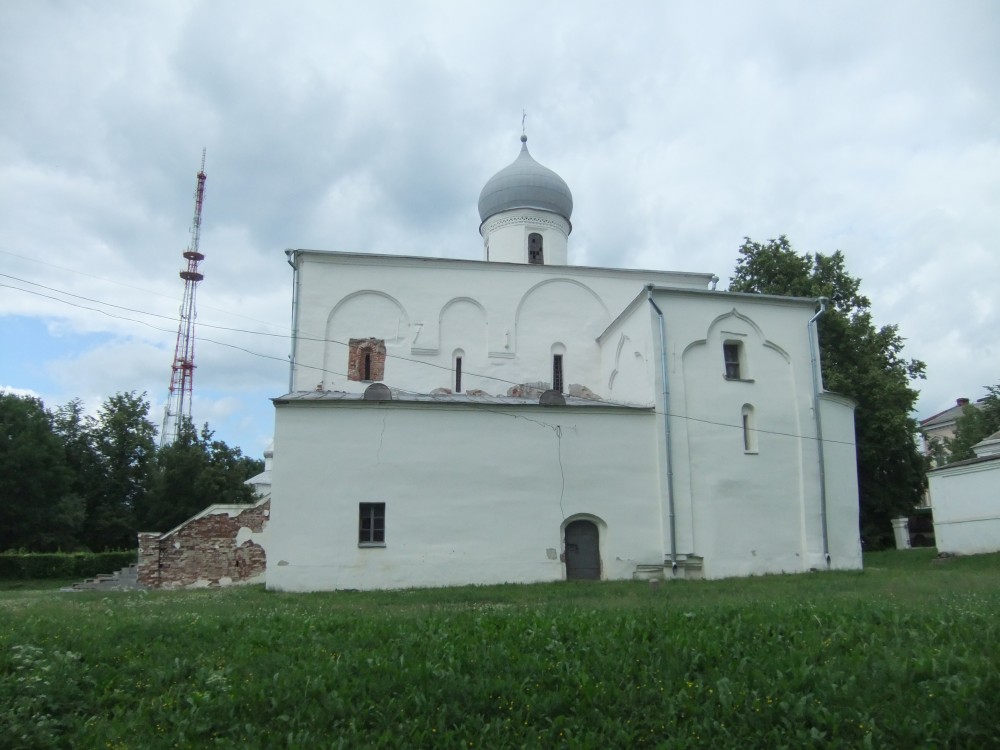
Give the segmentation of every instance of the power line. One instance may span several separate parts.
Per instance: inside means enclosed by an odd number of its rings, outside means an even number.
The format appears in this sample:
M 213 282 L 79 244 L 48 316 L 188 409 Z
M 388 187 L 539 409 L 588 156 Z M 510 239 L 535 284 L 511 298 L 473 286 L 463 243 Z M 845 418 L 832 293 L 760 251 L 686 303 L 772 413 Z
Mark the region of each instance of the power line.
M 65 266 L 52 263 L 5 250 L 0 249 L 0 253 L 23 260 L 112 284 L 135 290 L 146 294 L 176 301 L 174 296 L 150 290 L 117 280 L 89 273 Z M 273 327 L 274 324 L 210 305 L 201 305 L 202 309 L 207 309 Z M 28 283 L 36 283 L 20 279 L 16 279 Z M 60 292 L 66 294 L 71 294 L 67 292 Z
M 48 290 L 63 295 L 109 307 L 139 314 L 173 321 L 176 317 L 146 311 L 119 305 L 68 292 L 7 274 L 0 273 L 0 276 Z M 220 330 L 287 339 L 291 338 L 290 334 L 264 332 L 199 322 L 199 327 L 206 327 Z M 73 305 L 65 300 L 36 293 L 29 290 L 3 285 L 13 289 L 18 289 L 27 293 L 33 294 L 91 311 L 106 313 L 102 310 L 77 305 Z M 258 320 L 264 325 L 273 325 Z M 126 318 L 121 319 L 132 320 Z
M 166 320 L 173 320 L 173 317 L 114 304 L 75 294 L 0 272 L 0 276 L 12 279 L 21 283 L 26 283 L 61 294 L 108 307 Z M 291 340 L 291 334 L 281 334 L 250 330 L 199 322 L 198 327 L 239 333 Z M 113 315 L 103 310 L 74 304 L 69 301 L 36 292 L 7 285 L 1 285 L 14 289 L 55 301 L 61 302 L 70 306 L 104 314 L 116 318 L 149 325 L 145 322 Z M 425 361 L 397 354 L 386 354 L 387 358 L 409 362 L 450 372 L 450 366 Z M 308 341 L 350 347 L 349 343 L 334 339 L 318 338 L 299 335 L 295 337 L 298 341 Z M 493 380 L 511 385 L 519 385 L 519 383 L 494 376 L 472 372 L 468 374 L 481 378 Z M 164 330 L 151 326 L 156 330 Z
M 0 283 L 0 287 L 9 288 L 56 301 L 77 308 L 100 313 L 112 318 L 144 325 L 154 330 L 173 334 L 174 330 L 159 328 L 147 322 L 113 314 L 107 311 L 89 307 L 38 292 Z M 212 339 L 200 337 L 198 340 L 241 351 L 257 357 L 281 362 L 288 365 L 288 359 L 258 352 L 233 344 Z M 668 417 L 694 422 L 733 429 L 744 430 L 743 425 L 722 422 L 685 415 L 670 413 Z M 808 440 L 819 440 L 815 436 L 758 428 L 750 428 L 754 433 Z M 291 338 L 291 336 L 204 324 L 198 325 L 226 331 L 269 337 Z M 414 363 L 451 372 L 451 367 L 435 363 L 387 353 L 386 357 Z M 295 366 L 326 375 L 347 378 L 348 374 L 297 361 Z M 69 295 L 111 307 L 160 318 L 168 318 L 165 316 L 131 309 L 73 295 Z M 521 385 L 521 383 L 494 376 L 469 372 L 468 375 L 511 385 Z M 345 347 L 350 345 L 334 339 L 315 338 L 299 336 L 297 340 L 337 344 Z M 619 404 L 595 398 L 576 397 L 594 403 L 615 406 Z M 823 438 L 824 443 L 847 445 L 855 445 L 851 442 Z M 653 409 L 652 413 L 663 416 L 663 412 Z M 413 393 L 401 388 L 394 388 L 399 392 Z M 17 278 L 4 274 L 0 275 L 9 278 Z M 34 285 L 49 288 L 39 284 Z

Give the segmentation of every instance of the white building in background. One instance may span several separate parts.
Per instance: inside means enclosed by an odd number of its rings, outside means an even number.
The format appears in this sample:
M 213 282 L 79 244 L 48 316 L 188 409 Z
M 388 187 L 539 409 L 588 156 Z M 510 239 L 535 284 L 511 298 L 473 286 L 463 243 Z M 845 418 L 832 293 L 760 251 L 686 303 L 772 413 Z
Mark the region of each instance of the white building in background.
M 929 492 L 932 502 L 936 545 L 940 553 L 965 554 L 1000 552 L 1000 431 L 991 435 L 972 447 L 977 457 L 948 464 L 928 472 Z
M 568 266 L 572 193 L 560 177 L 533 160 L 524 142 L 516 160 L 488 181 L 479 198 L 483 261 L 300 250 L 287 251 L 293 277 L 293 346 L 289 393 L 277 399 L 270 522 L 267 531 L 267 587 L 276 590 L 299 591 L 644 577 L 721 577 L 861 566 L 852 402 L 821 390 L 813 322 L 821 308 L 817 300 L 716 292 L 713 275 Z
M 945 459 L 950 452 L 947 443 L 955 437 L 958 420 L 965 414 L 967 409 L 982 409 L 985 404 L 985 398 L 972 403 L 968 397 L 961 397 L 956 399 L 956 405 L 920 421 L 920 429 L 924 454 L 931 459 L 932 466 L 939 466 L 939 460 Z

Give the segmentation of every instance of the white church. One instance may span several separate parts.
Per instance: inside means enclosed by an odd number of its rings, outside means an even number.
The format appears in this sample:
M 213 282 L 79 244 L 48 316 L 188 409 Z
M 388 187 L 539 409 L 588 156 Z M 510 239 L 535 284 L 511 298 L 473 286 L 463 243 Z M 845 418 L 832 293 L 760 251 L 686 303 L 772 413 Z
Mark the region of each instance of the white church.
M 585 579 L 710 578 L 862 567 L 852 402 L 822 389 L 815 322 L 823 311 L 823 300 L 718 292 L 713 274 L 571 266 L 567 263 L 573 201 L 565 180 L 531 158 L 524 135 L 518 158 L 488 180 L 479 197 L 482 261 L 306 250 L 285 251 L 293 270 L 293 337 L 289 392 L 275 400 L 275 431 L 266 576 L 267 588 L 284 591 L 369 589 Z

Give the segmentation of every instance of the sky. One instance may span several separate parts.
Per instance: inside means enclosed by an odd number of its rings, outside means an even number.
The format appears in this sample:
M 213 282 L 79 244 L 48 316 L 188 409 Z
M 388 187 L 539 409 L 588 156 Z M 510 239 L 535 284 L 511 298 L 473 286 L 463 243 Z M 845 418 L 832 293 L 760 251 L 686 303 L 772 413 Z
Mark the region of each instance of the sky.
M 158 425 L 167 399 L 183 286 L 178 276 L 190 238 L 197 173 L 206 148 L 206 193 L 202 222 L 193 418 L 248 454 L 260 457 L 272 433 L 273 398 L 287 391 L 292 279 L 283 250 L 294 248 L 482 259 L 477 199 L 486 180 L 517 157 L 523 120 L 533 158 L 563 176 L 574 195 L 571 264 L 716 273 L 726 288 L 745 236 L 761 242 L 785 234 L 799 252 L 844 253 L 849 274 L 860 277 L 877 325 L 895 324 L 906 342 L 904 356 L 927 362 L 915 416 L 925 418 L 1000 381 L 1000 5 L 992 0 L 869 2 L 587 2 L 395 2 L 35 0 L 0 4 L 0 389 L 39 396 L 51 408 L 80 397 L 90 413 L 117 391 L 145 392 Z

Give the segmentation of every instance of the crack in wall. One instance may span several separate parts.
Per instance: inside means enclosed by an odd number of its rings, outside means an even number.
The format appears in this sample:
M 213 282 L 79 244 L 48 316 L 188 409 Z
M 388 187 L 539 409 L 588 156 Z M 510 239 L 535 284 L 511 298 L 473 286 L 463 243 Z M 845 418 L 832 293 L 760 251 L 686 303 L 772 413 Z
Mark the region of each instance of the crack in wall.
M 566 516 L 563 504 L 566 483 L 565 474 L 562 458 L 562 429 L 561 425 L 556 425 L 554 430 L 557 440 L 557 455 L 561 481 L 559 503 L 560 511 L 563 521 L 565 521 Z
M 383 445 L 387 419 L 388 414 L 384 411 L 383 415 L 382 424 L 376 458 L 376 465 L 380 465 L 381 461 L 381 452 Z
M 557 459 L 560 475 L 560 487 L 559 500 L 560 514 L 564 522 L 566 518 L 564 507 L 564 502 L 566 483 L 565 469 L 562 458 L 562 425 L 549 423 L 523 416 L 523 415 L 495 410 L 485 410 L 491 413 L 512 418 L 526 421 L 550 430 L 554 433 L 557 441 Z M 577 430 L 574 424 L 570 429 Z

